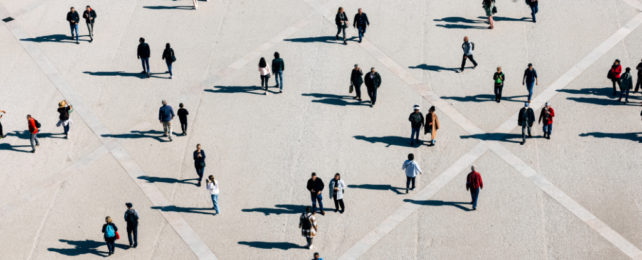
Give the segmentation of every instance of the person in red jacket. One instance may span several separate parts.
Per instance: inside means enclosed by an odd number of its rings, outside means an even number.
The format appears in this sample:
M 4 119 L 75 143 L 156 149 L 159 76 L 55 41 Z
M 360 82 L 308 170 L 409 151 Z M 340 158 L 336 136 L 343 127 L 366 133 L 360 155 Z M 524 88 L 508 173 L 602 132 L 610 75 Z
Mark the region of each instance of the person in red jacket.
M 35 153 L 35 146 L 39 146 L 39 141 L 37 137 L 37 134 L 39 130 L 36 121 L 32 116 L 28 114 L 27 116 L 28 124 L 28 128 L 31 136 L 30 137 L 30 141 L 32 149 L 31 153 Z
M 482 179 L 480 173 L 476 172 L 474 166 L 471 166 L 471 171 L 467 176 L 466 189 L 470 191 L 472 199 L 472 210 L 476 210 L 478 197 L 480 189 L 484 188 L 483 187 L 483 184 Z
M 613 92 L 613 96 L 616 96 L 616 91 L 617 93 L 616 86 L 616 82 L 619 88 L 620 86 L 620 75 L 622 71 L 622 68 L 620 64 L 620 60 L 616 59 L 613 64 L 610 70 L 609 69 L 608 77 L 612 82 Z
M 550 139 L 551 131 L 552 133 L 552 128 L 553 118 L 555 115 L 554 109 L 550 106 L 548 102 L 546 102 L 544 107 L 542 108 L 538 121 L 541 124 L 543 121 L 543 128 L 544 136 L 546 139 Z

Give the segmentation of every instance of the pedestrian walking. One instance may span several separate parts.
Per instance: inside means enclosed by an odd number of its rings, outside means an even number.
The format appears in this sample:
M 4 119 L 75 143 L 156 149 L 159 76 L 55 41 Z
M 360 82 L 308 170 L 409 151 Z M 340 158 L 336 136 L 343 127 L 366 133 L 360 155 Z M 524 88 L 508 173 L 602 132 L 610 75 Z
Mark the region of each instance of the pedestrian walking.
M 316 212 L 317 206 L 317 200 L 318 202 L 321 215 L 325 215 L 322 199 L 322 191 L 324 188 L 324 184 L 320 177 L 319 179 L 314 171 L 313 172 L 310 179 L 308 180 L 306 188 L 309 190 L 311 198 L 312 204 L 312 212 Z
M 3 131 L 3 127 L 1 121 L 0 122 L 0 139 L 4 138 L 5 136 Z M 2 119 L 3 115 L 7 113 L 6 112 L 5 110 L 0 110 L 0 119 Z
M 348 19 L 342 7 L 339 7 L 337 13 L 335 17 L 335 23 L 337 27 L 336 41 L 337 40 L 339 40 L 339 35 L 342 31 L 343 37 L 343 41 L 344 45 L 347 45 L 346 37 L 346 33 L 345 31 L 348 25 Z
M 205 152 L 202 149 L 200 144 L 196 144 L 196 149 L 193 153 L 194 164 L 198 178 L 197 186 L 200 187 L 204 171 L 204 169 L 206 166 L 205 160 L 206 158 Z
M 70 127 L 71 120 L 70 119 L 70 114 L 73 110 L 73 107 L 64 100 L 60 102 L 57 111 L 59 114 L 59 120 L 56 125 L 58 127 L 62 126 L 64 130 L 65 138 L 66 140 L 68 137 L 68 135 Z
M 302 236 L 306 238 L 307 243 L 305 247 L 309 249 L 313 249 L 313 239 L 316 235 L 318 228 L 316 219 L 315 214 L 311 207 L 307 206 L 304 213 L 300 217 L 299 228 L 301 228 Z
M 180 102 L 179 107 L 179 108 L 177 112 L 181 126 L 182 134 L 184 137 L 187 133 L 187 128 L 188 124 L 187 121 L 187 117 L 189 114 L 188 110 L 184 108 L 184 104 Z
M 90 37 L 90 42 L 93 42 L 95 17 L 96 18 L 97 16 L 95 10 L 88 5 L 87 4 L 86 9 L 83 13 L 83 18 L 85 19 L 88 30 L 88 33 Z
M 33 151 L 30 152 L 35 153 L 35 147 L 39 145 L 39 141 L 37 135 L 39 131 L 40 126 L 41 126 L 39 122 L 34 118 L 30 115 L 28 113 L 27 118 L 28 123 L 28 127 L 30 134 L 30 142 L 32 150 Z
M 532 19 L 533 23 L 536 23 L 536 15 L 538 11 L 538 0 L 526 0 L 526 4 L 530 7 L 531 11 Z
M 192 0 L 193 4 L 193 8 L 195 11 L 198 7 L 198 1 L 200 0 Z
M 376 72 L 374 67 L 372 67 L 370 72 L 368 72 L 365 76 L 365 83 L 370 99 L 370 107 L 373 107 L 375 105 L 377 97 L 377 91 L 380 86 L 382 81 L 380 76 L 378 72 Z
M 175 54 L 173 49 L 171 48 L 170 43 L 166 43 L 166 47 L 163 52 L 162 55 L 162 59 L 165 60 L 168 69 L 167 73 L 169 73 L 169 79 L 173 78 L 172 66 L 173 64 L 176 60 Z
M 606 77 L 612 81 L 613 93 L 614 98 L 616 95 L 616 84 L 620 87 L 621 81 L 620 83 L 620 78 L 622 70 L 619 59 L 616 59 L 613 64 L 608 73 Z
M 411 125 L 411 129 L 410 146 L 414 146 L 416 144 L 420 144 L 419 138 L 419 134 L 422 126 L 424 126 L 424 118 L 420 111 L 420 106 L 418 105 L 414 105 L 413 110 L 414 110 L 409 116 L 408 120 L 410 121 Z
M 531 132 L 531 128 L 535 120 L 533 109 L 529 107 L 529 103 L 525 101 L 525 105 L 524 107 L 520 109 L 518 117 L 518 125 L 522 127 L 522 140 L 521 145 L 525 144 L 526 138 L 526 129 L 528 132 L 528 138 L 532 137 Z
M 272 61 L 272 72 L 275 77 L 275 87 L 279 87 L 279 93 L 282 93 L 283 85 L 283 80 L 284 62 L 279 53 L 275 51 L 274 55 L 274 59 Z
M 268 93 L 268 84 L 270 76 L 270 69 L 267 65 L 266 60 L 262 57 L 261 57 L 258 65 L 258 69 L 260 74 L 261 83 L 261 87 L 265 90 L 264 94 L 267 95 Z
M 425 128 L 424 126 L 425 131 L 424 134 L 426 134 L 430 133 L 431 135 L 431 140 L 429 146 L 433 146 L 436 144 L 436 140 L 437 130 L 438 130 L 440 126 L 438 117 L 435 112 L 436 111 L 435 106 L 431 106 L 425 118 Z
M 355 89 L 356 94 L 354 98 L 353 96 L 353 99 L 357 99 L 358 101 L 362 101 L 361 98 L 361 86 L 363 83 L 363 74 L 360 67 L 356 64 L 355 64 L 353 70 L 352 68 L 350 79 L 351 87 Z
M 422 171 L 420 167 L 414 160 L 414 154 L 410 153 L 407 158 L 409 158 L 403 163 L 402 168 L 402 170 L 404 170 L 407 178 L 406 179 L 406 194 L 408 193 L 409 189 L 414 191 L 415 187 L 415 179 L 418 174 L 422 174 Z
M 620 96 L 618 102 L 621 102 L 623 97 L 625 98 L 625 104 L 629 102 L 628 101 L 629 93 L 632 87 L 633 82 L 632 77 L 630 74 L 631 68 L 627 67 L 625 70 L 625 73 L 622 74 L 620 78 Z
M 168 105 L 167 104 L 166 100 L 162 100 L 162 105 L 159 110 L 159 117 L 158 115 L 159 120 L 163 126 L 164 133 L 163 137 L 168 137 L 168 138 L 171 143 L 172 139 L 172 134 L 171 121 L 174 117 L 175 115 L 172 107 Z
M 210 192 L 211 198 L 213 205 L 213 209 L 216 211 L 214 215 L 216 215 L 220 214 L 220 210 L 218 204 L 218 198 L 220 190 L 218 183 L 217 179 L 216 181 L 213 175 L 209 175 L 207 180 L 206 181 L 206 189 Z
M 552 133 L 552 128 L 553 118 L 555 115 L 554 109 L 550 106 L 548 102 L 546 102 L 540 113 L 539 120 L 538 118 L 538 123 L 542 123 L 543 121 L 543 130 L 544 136 L 546 139 L 550 139 L 551 131 Z
M 149 58 L 151 54 L 151 51 L 149 46 L 146 42 L 145 44 L 145 40 L 142 36 L 139 39 L 139 44 L 137 48 L 137 55 L 138 59 L 140 59 L 142 64 L 143 70 L 140 74 L 145 74 L 149 79 L 150 75 Z
M 483 8 L 485 11 L 487 18 L 488 16 L 489 29 L 493 29 L 494 27 L 494 23 L 493 16 L 497 11 L 496 7 L 495 6 L 495 0 L 483 0 L 482 3 Z
M 108 256 L 114 254 L 115 244 L 115 240 L 119 238 L 118 232 L 117 234 L 118 229 L 114 223 L 112 222 L 112 218 L 108 216 L 104 219 L 106 223 L 102 226 L 102 232 L 104 235 L 104 239 L 108 248 Z
M 343 199 L 343 194 L 346 186 L 344 182 L 341 178 L 340 173 L 336 173 L 333 179 L 330 181 L 329 185 L 330 197 L 333 198 L 334 203 L 335 207 L 335 212 L 340 212 L 341 214 L 345 211 L 345 207 Z
M 466 188 L 466 189 L 470 191 L 472 200 L 471 202 L 472 206 L 472 210 L 476 210 L 477 206 L 478 196 L 481 189 L 483 189 L 483 182 L 480 173 L 476 171 L 474 166 L 471 166 L 471 172 L 467 175 Z
M 80 17 L 78 13 L 75 9 L 74 7 L 71 7 L 69 12 L 67 14 L 66 19 L 69 23 L 71 32 L 71 39 L 73 40 L 75 35 L 75 37 L 76 43 L 79 44 L 78 25 Z
M 533 93 L 533 89 L 535 85 L 538 85 L 538 78 L 537 73 L 532 64 L 533 63 L 529 63 L 527 69 L 524 71 L 523 80 L 522 84 L 526 86 L 528 93 L 528 102 L 530 103 Z
M 360 9 L 359 7 L 357 15 L 356 13 L 353 20 L 353 27 L 357 28 L 358 32 L 359 39 L 359 43 L 361 43 L 364 36 L 367 28 L 369 25 L 369 21 L 367 15 L 363 12 L 361 8 Z
M 505 79 L 505 75 L 502 71 L 502 69 L 499 65 L 497 68 L 497 72 L 494 73 L 493 78 L 494 82 L 494 86 L 495 102 L 500 103 L 502 95 L 503 88 Z
M 634 92 L 638 92 L 638 91 L 642 86 L 642 61 L 636 66 L 637 74 L 637 79 Z
M 317 252 L 316 251 L 313 255 L 313 260 L 323 260 L 323 258 L 320 258 L 320 254 Z
M 468 36 L 464 36 L 464 41 L 462 44 L 463 56 L 460 71 L 463 72 L 465 67 L 466 61 L 468 59 L 474 64 L 473 69 L 477 67 L 478 63 L 475 60 L 473 56 L 473 52 L 475 48 L 475 44 L 472 42 L 470 42 Z
M 137 231 L 139 219 L 139 215 L 137 211 L 133 208 L 133 204 L 131 202 L 127 202 L 126 205 L 127 209 L 124 214 L 124 218 L 126 222 L 126 227 L 129 244 L 130 249 L 132 247 L 136 248 L 138 243 L 137 242 L 137 237 L 138 233 Z

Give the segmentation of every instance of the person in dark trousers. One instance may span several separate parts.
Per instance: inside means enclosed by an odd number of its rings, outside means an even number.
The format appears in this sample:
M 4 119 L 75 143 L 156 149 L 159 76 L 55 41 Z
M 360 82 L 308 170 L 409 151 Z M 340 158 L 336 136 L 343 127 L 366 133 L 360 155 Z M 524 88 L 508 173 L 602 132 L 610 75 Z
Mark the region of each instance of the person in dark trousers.
M 365 79 L 365 83 L 370 99 L 370 103 L 371 101 L 370 107 L 373 107 L 375 105 L 377 97 L 377 90 L 380 86 L 382 81 L 380 76 L 378 72 L 376 72 L 374 67 L 372 67 L 370 72 L 367 73 L 364 78 Z
M 195 166 L 196 172 L 198 176 L 198 182 L 196 186 L 200 187 L 201 185 L 204 169 L 206 165 L 205 161 L 206 157 L 204 150 L 201 149 L 201 145 L 197 143 L 196 148 L 196 149 L 193 153 L 194 164 Z
M 483 182 L 480 173 L 476 171 L 474 166 L 471 166 L 471 172 L 467 175 L 466 188 L 466 189 L 470 191 L 472 200 L 471 202 L 472 206 L 472 210 L 476 210 L 477 206 L 478 196 L 481 189 L 483 189 Z
M 108 248 L 108 256 L 114 254 L 115 245 L 115 241 L 117 238 L 117 233 L 118 229 L 115 224 L 113 224 L 111 217 L 107 216 L 105 219 L 105 223 L 102 227 L 102 232 L 104 235 L 104 239 Z
M 162 55 L 162 56 L 163 61 L 164 59 L 168 69 L 167 73 L 169 73 L 169 79 L 173 79 L 172 65 L 176 60 L 174 50 L 171 48 L 170 43 L 166 43 L 166 47 L 163 52 Z
M 500 103 L 502 95 L 503 88 L 505 79 L 505 75 L 502 71 L 502 67 L 497 67 L 497 72 L 494 73 L 493 78 L 494 82 L 494 86 L 495 102 Z
M 5 136 L 3 130 L 3 128 L 0 120 L 0 139 L 4 138 Z M 6 112 L 5 110 L 0 110 L 0 119 L 2 119 L 3 115 L 7 113 Z
M 409 158 L 403 163 L 402 168 L 402 170 L 404 170 L 407 178 L 406 179 L 406 194 L 407 194 L 409 190 L 414 190 L 415 188 L 415 181 L 416 177 L 420 174 L 422 174 L 422 171 L 420 167 L 414 160 L 414 154 L 410 153 L 407 158 Z
M 532 19 L 533 23 L 536 23 L 536 15 L 538 11 L 538 0 L 526 0 L 526 2 L 530 8 L 531 10 Z
M 340 212 L 341 214 L 345 211 L 345 207 L 343 199 L 343 194 L 345 190 L 346 185 L 345 184 L 341 178 L 340 173 L 336 173 L 333 179 L 330 181 L 329 185 L 330 197 L 333 198 L 334 203 L 335 207 L 335 212 Z
M 409 116 L 408 120 L 410 121 L 411 125 L 411 129 L 410 146 L 414 146 L 416 144 L 420 144 L 419 138 L 419 134 L 421 130 L 421 127 L 424 126 L 424 118 L 421 112 L 420 111 L 420 106 L 418 105 L 414 105 L 413 110 L 414 110 Z
M 88 33 L 90 37 L 90 42 L 94 41 L 93 40 L 94 32 L 94 25 L 95 19 L 97 16 L 95 10 L 88 5 L 87 4 L 86 9 L 83 13 L 83 18 L 85 19 L 88 30 Z
M 266 60 L 262 57 L 261 56 L 258 66 L 259 74 L 260 72 L 261 87 L 264 88 L 264 95 L 268 95 L 268 84 L 270 76 L 270 69 L 267 65 Z
M 369 25 L 369 21 L 367 15 L 363 12 L 361 8 L 360 9 L 359 7 L 357 15 L 356 13 L 353 20 L 353 27 L 357 28 L 358 29 L 359 43 L 361 43 L 364 36 L 367 28 Z
M 425 119 L 424 134 L 432 133 L 431 134 L 431 140 L 429 146 L 434 146 L 436 143 L 436 139 L 437 133 L 440 127 L 440 125 L 438 117 L 436 113 L 435 114 L 436 109 L 435 106 L 431 106 L 429 109 L 428 113 L 426 114 Z
M 179 108 L 177 112 L 181 126 L 182 134 L 184 137 L 187 133 L 187 128 L 188 124 L 187 121 L 187 117 L 189 114 L 188 110 L 184 108 L 184 107 L 183 103 L 179 103 Z
M 159 113 L 158 118 L 162 125 L 163 126 L 164 134 L 163 136 L 168 138 L 171 143 L 172 139 L 172 134 L 171 121 L 174 117 L 175 115 L 172 107 L 167 104 L 166 100 L 162 100 L 162 105 L 159 110 Z
M 613 96 L 615 97 L 617 93 L 616 84 L 620 87 L 621 81 L 620 83 L 620 78 L 622 70 L 619 59 L 616 59 L 613 64 L 609 71 L 607 76 L 612 82 L 613 92 Z
M 275 51 L 274 55 L 274 59 L 272 61 L 272 72 L 275 77 L 275 87 L 279 87 L 279 93 L 282 93 L 283 85 L 283 80 L 284 62 L 279 53 Z
M 307 206 L 304 213 L 300 216 L 299 227 L 301 230 L 302 234 L 306 239 L 307 243 L 305 247 L 309 249 L 313 249 L 313 239 L 316 235 L 318 226 L 316 221 L 315 212 L 308 206 Z
M 524 71 L 523 80 L 522 84 L 526 86 L 528 93 L 528 102 L 530 102 L 533 94 L 533 89 L 535 85 L 538 85 L 538 78 L 537 73 L 532 64 L 533 63 L 529 63 L 527 69 Z
M 544 136 L 546 139 L 550 139 L 550 136 L 552 132 L 552 128 L 553 118 L 555 115 L 554 109 L 550 106 L 548 102 L 546 102 L 544 107 L 542 109 L 538 120 L 538 124 L 543 122 L 543 130 Z
M 307 188 L 310 192 L 312 203 L 312 212 L 316 212 L 317 206 L 317 202 L 318 200 L 321 215 L 325 215 L 322 199 L 322 191 L 324 187 L 324 183 L 323 183 L 322 179 L 317 177 L 315 172 L 313 172 L 310 179 L 308 180 L 307 184 Z
M 70 114 L 73 108 L 71 105 L 66 102 L 66 100 L 62 100 L 64 101 L 59 102 L 59 106 L 57 110 L 59 114 L 59 120 L 57 124 L 55 124 L 59 127 L 62 126 L 64 131 L 65 137 L 66 140 L 68 137 L 69 130 L 70 126 Z
M 74 7 L 71 7 L 69 12 L 67 14 L 66 19 L 69 23 L 71 32 L 71 39 L 73 40 L 75 35 L 75 37 L 76 43 L 79 44 L 78 25 L 80 18 L 79 14 L 78 13 L 75 9 Z
M 518 117 L 518 125 L 522 127 L 522 140 L 521 145 L 525 144 L 526 138 L 526 130 L 528 130 L 528 137 L 531 137 L 531 128 L 535 120 L 533 109 L 529 107 L 529 103 L 527 102 L 526 102 L 524 107 L 520 109 Z
M 145 40 L 142 36 L 139 40 L 139 44 L 137 48 L 137 55 L 138 59 L 141 59 L 143 70 L 140 74 L 145 74 L 149 79 L 150 75 L 149 60 L 151 53 L 150 47 L 146 42 L 145 44 Z
M 132 247 L 136 248 L 138 243 L 137 242 L 137 230 L 138 226 L 139 216 L 138 212 L 134 209 L 133 208 L 133 204 L 127 201 L 126 205 L 127 209 L 124 214 L 124 219 L 126 222 L 127 226 L 126 226 L 129 244 L 130 249 Z
M 363 74 L 358 64 L 355 64 L 353 70 L 351 71 L 350 82 L 352 86 L 353 86 L 356 93 L 356 96 L 352 98 L 354 99 L 358 99 L 356 100 L 361 101 L 361 86 L 363 83 Z
M 625 70 L 625 73 L 622 74 L 620 78 L 620 96 L 618 102 L 621 102 L 623 97 L 625 98 L 625 104 L 628 103 L 629 93 L 632 87 L 633 83 L 632 77 L 630 74 L 631 68 L 627 67 Z
M 341 7 L 340 6 L 335 17 L 335 23 L 337 27 L 336 40 L 339 40 L 339 35 L 342 31 L 343 37 L 343 41 L 344 45 L 347 45 L 346 37 L 346 33 L 345 31 L 348 26 L 349 22 L 347 16 L 344 11 L 345 10 Z
M 460 71 L 463 72 L 465 67 L 466 61 L 468 59 L 474 64 L 473 69 L 477 67 L 478 65 L 473 56 L 473 53 L 475 46 L 473 42 L 470 42 L 468 36 L 464 36 L 464 41 L 462 44 L 463 56 Z
M 28 128 L 30 133 L 30 142 L 32 150 L 33 151 L 30 152 L 35 153 L 35 147 L 39 145 L 39 141 L 37 135 L 38 134 L 40 125 L 39 124 L 32 116 L 28 114 L 27 117 L 28 124 Z
M 636 66 L 637 74 L 637 79 L 634 92 L 638 92 L 638 91 L 642 86 L 642 61 Z

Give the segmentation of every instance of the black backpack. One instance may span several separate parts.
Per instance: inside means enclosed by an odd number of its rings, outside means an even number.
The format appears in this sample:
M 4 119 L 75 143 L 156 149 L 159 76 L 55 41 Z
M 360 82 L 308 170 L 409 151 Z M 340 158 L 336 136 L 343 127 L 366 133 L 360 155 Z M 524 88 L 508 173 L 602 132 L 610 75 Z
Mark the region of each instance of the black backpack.
M 34 119 L 36 128 L 40 128 L 41 126 L 41 125 L 38 121 Z
M 126 221 L 129 223 L 137 223 L 138 219 L 136 216 L 135 212 L 132 210 L 128 210 L 127 213 Z
M 301 217 L 301 221 L 302 229 L 311 229 L 312 225 L 310 221 L 310 217 L 305 214 L 304 213 Z

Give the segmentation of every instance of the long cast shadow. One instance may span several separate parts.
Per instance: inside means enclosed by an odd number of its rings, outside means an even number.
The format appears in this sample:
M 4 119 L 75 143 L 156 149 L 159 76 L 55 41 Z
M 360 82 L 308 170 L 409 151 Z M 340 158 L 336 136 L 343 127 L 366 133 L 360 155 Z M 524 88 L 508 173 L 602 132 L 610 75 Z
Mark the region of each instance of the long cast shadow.
M 498 141 L 514 143 L 521 143 L 521 134 L 503 133 L 484 133 L 480 134 L 464 135 L 460 136 L 461 139 L 470 139 L 470 138 L 482 140 L 487 141 Z M 531 130 L 532 131 L 535 126 L 534 125 Z M 518 139 L 519 141 L 515 140 L 511 140 L 514 139 Z
M 218 93 L 243 93 L 259 95 L 264 95 L 264 89 L 258 86 L 214 86 L 214 89 L 204 89 L 205 92 Z
M 463 204 L 470 204 L 470 202 L 455 202 L 451 201 L 431 200 L 419 200 L 405 199 L 402 201 L 419 205 L 432 206 L 452 206 L 460 209 L 466 211 L 470 211 L 472 210 L 468 208 L 461 205 Z
M 461 97 L 457 96 L 443 96 L 440 98 L 453 100 L 461 102 L 491 102 L 489 101 L 495 102 L 495 98 L 494 94 L 477 94 L 479 95 L 469 96 L 465 96 Z M 527 101 L 526 99 L 522 100 L 517 99 L 520 98 L 524 98 L 528 96 L 526 95 L 520 95 L 516 96 L 502 96 L 502 101 L 515 102 L 519 102 L 521 103 Z
M 24 130 L 26 131 L 15 131 L 11 133 L 8 133 L 5 135 L 10 136 L 14 136 L 20 139 L 27 139 L 27 140 L 31 138 L 31 136 L 28 130 Z M 38 133 L 37 136 L 39 138 L 53 138 L 64 139 L 64 133 Z
M 615 133 L 593 132 L 589 132 L 587 133 L 578 134 L 580 135 L 578 136 L 585 137 L 606 138 L 617 139 L 635 141 L 642 142 L 642 136 L 638 136 L 638 135 L 642 135 L 642 132 L 638 133 L 632 132 L 634 133 Z
M 306 206 L 302 205 L 284 204 L 278 204 L 273 208 L 258 208 L 242 209 L 242 212 L 258 212 L 262 213 L 267 216 L 271 214 L 277 214 L 275 215 L 286 214 L 300 214 L 305 211 Z
M 193 6 L 163 6 L 157 5 L 159 6 L 143 6 L 143 8 L 157 10 L 194 10 Z
M 129 77 L 144 78 L 145 76 L 143 73 L 137 72 L 138 73 L 119 71 L 97 71 L 95 72 L 87 71 L 82 72 L 93 76 L 110 76 Z
M 28 41 L 41 43 L 44 42 L 48 42 L 69 43 L 75 43 L 75 38 L 73 39 L 72 40 L 70 35 L 58 34 L 53 34 L 49 35 L 46 35 L 29 38 L 24 38 L 19 40 L 24 41 Z M 79 41 L 90 41 L 88 40 L 79 38 Z M 82 35 L 85 36 L 87 35 Z
M 121 134 L 105 134 L 101 135 L 104 137 L 113 138 L 138 139 L 143 138 L 149 138 L 154 139 L 160 142 L 168 142 L 168 140 L 164 140 L 162 137 L 163 132 L 155 130 L 141 131 L 137 130 L 133 130 L 129 133 Z
M 0 150 L 6 150 L 20 152 L 29 153 L 31 152 L 30 147 L 32 146 L 28 145 L 12 145 L 8 143 L 0 143 Z M 20 147 L 29 147 L 29 150 L 17 149 L 15 149 Z
M 109 253 L 106 251 L 101 251 L 96 248 L 104 246 L 106 247 L 105 242 L 92 240 L 72 240 L 60 239 L 59 241 L 75 247 L 73 248 L 48 248 L 48 251 L 56 252 L 68 256 L 77 256 L 89 254 L 106 257 Z M 119 244 L 115 244 L 115 246 L 121 249 L 127 249 L 128 247 Z
M 494 21 L 498 21 L 517 22 L 532 22 L 532 18 L 530 17 L 525 17 L 517 18 L 498 16 L 493 16 Z M 483 16 L 478 16 L 479 19 L 487 19 L 487 17 Z
M 335 37 L 333 36 L 319 36 L 315 37 L 310 37 L 294 38 L 284 39 L 284 41 L 294 42 L 303 43 L 317 42 L 333 44 L 342 44 L 342 41 L 337 41 Z
M 238 244 L 245 245 L 256 248 L 265 249 L 277 249 L 286 250 L 300 248 L 304 248 L 304 247 L 293 243 L 287 242 L 277 242 L 255 241 L 239 241 Z
M 346 106 L 350 105 L 357 106 L 367 106 L 367 104 L 358 101 L 353 99 L 352 96 L 340 95 L 333 94 L 317 93 L 305 93 L 301 96 L 307 96 L 319 98 L 311 101 L 314 103 L 321 103 L 331 105 Z M 348 100 L 351 101 L 353 102 L 348 102 Z
M 138 179 L 146 180 L 147 182 L 152 183 L 174 183 L 193 184 L 189 182 L 191 181 L 198 181 L 198 178 L 185 179 L 181 180 L 173 178 L 162 177 L 148 176 L 139 176 Z
M 381 143 L 386 144 L 386 147 L 395 146 L 409 146 L 410 138 L 408 137 L 393 136 L 371 137 L 367 137 L 362 135 L 358 135 L 353 137 L 356 138 L 354 139 L 366 141 L 372 143 Z
M 433 21 L 438 22 L 445 22 L 441 24 L 437 24 L 434 26 L 450 29 L 487 29 L 487 26 L 475 25 L 478 24 L 485 24 L 487 21 L 483 20 L 470 19 L 462 17 L 446 17 L 439 19 L 433 19 Z
M 570 94 L 585 95 L 593 95 L 602 97 L 604 98 L 588 97 L 567 97 L 566 99 L 575 101 L 576 102 L 592 104 L 599 105 L 626 105 L 635 106 L 638 104 L 632 104 L 630 100 L 639 100 L 640 97 L 633 95 L 629 95 L 629 103 L 625 104 L 618 101 L 619 95 L 613 99 L 612 95 L 612 86 L 602 88 L 594 88 L 572 89 L 561 89 L 556 91 Z
M 418 64 L 420 65 L 412 66 L 408 66 L 408 68 L 413 69 L 420 69 L 438 72 L 443 71 L 450 71 L 457 72 L 459 71 L 459 67 L 453 67 L 447 68 L 449 67 L 444 67 L 437 65 L 432 65 L 422 64 Z
M 350 188 L 362 189 L 377 190 L 389 190 L 399 195 L 404 194 L 401 190 L 405 190 L 405 188 L 396 187 L 390 186 L 392 185 L 380 184 L 359 184 L 357 185 L 351 184 L 347 186 Z
M 171 206 L 153 206 L 150 208 L 167 212 L 171 212 L 192 213 L 198 214 L 213 215 L 217 215 L 213 212 L 207 211 L 205 210 L 210 210 L 214 211 L 212 207 L 201 208 L 195 207 L 181 207 L 173 205 L 169 205 Z

